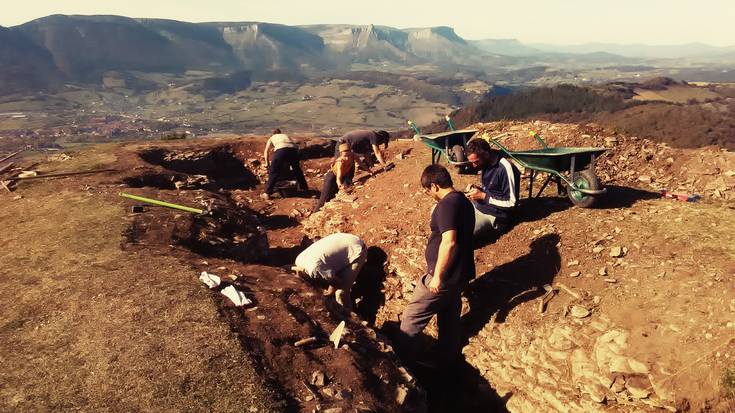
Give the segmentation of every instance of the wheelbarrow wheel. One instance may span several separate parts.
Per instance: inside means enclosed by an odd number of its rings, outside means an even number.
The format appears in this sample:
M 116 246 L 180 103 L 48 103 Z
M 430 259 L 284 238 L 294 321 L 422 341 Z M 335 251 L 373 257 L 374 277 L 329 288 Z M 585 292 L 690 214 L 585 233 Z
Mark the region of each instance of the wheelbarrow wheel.
M 450 148 L 450 155 L 452 159 L 453 162 L 465 162 L 467 161 L 464 149 L 462 145 L 455 145 Z
M 579 189 L 600 190 L 602 187 L 598 178 L 592 170 L 587 169 L 575 174 L 573 181 L 574 185 Z M 567 188 L 568 196 L 572 203 L 576 206 L 584 208 L 592 207 L 596 201 L 596 197 L 594 196 L 585 194 L 570 187 Z

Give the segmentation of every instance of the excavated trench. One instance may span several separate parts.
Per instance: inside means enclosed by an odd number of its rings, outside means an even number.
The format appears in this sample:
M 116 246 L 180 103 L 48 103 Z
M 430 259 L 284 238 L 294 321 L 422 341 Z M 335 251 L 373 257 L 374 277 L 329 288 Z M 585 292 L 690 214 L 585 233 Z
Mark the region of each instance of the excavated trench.
M 259 262 L 268 257 L 268 239 L 259 214 L 244 206 L 236 206 L 226 192 L 233 189 L 252 188 L 259 183 L 257 176 L 245 166 L 228 145 L 206 150 L 171 150 L 156 148 L 140 152 L 139 157 L 156 168 L 147 169 L 144 173 L 123 178 L 122 182 L 130 188 L 141 189 L 136 194 L 206 210 L 207 214 L 193 214 L 155 206 L 144 206 L 146 213 L 137 215 L 126 233 L 126 241 L 132 244 L 152 246 L 180 245 L 198 254 L 209 257 L 229 258 L 242 262 Z
M 588 235 L 575 228 L 566 228 L 572 218 L 556 213 L 569 208 L 565 201 L 541 199 L 529 207 L 529 219 L 539 225 L 520 225 L 493 248 L 485 251 L 484 263 L 502 262 L 474 284 L 469 298 L 471 311 L 465 319 L 473 336 L 466 345 L 461 392 L 456 393 L 456 411 L 502 411 L 504 406 L 514 411 L 553 411 L 552 407 L 562 411 L 600 411 L 628 406 L 643 409 L 649 406 L 671 406 L 668 387 L 656 387 L 655 392 L 640 401 L 632 396 L 659 384 L 657 375 L 648 377 L 637 371 L 629 371 L 612 378 L 604 374 L 612 367 L 611 360 L 635 360 L 635 354 L 625 346 L 631 333 L 598 312 L 593 295 L 558 294 L 553 302 L 555 314 L 565 314 L 553 319 L 549 310 L 544 316 L 535 314 L 535 306 L 517 304 L 537 298 L 543 285 L 553 283 L 565 261 L 582 256 L 579 251 L 587 250 Z M 368 262 L 353 291 L 358 315 L 372 325 L 382 326 L 381 333 L 391 337 L 417 268 L 422 266 L 422 251 L 427 229 L 422 217 L 420 226 L 410 219 L 418 211 L 427 211 L 429 203 L 405 177 L 418 175 L 419 171 L 410 158 L 393 173 L 369 179 L 370 186 L 393 189 L 388 192 L 365 188 L 356 202 L 339 201 L 310 216 L 304 228 L 312 236 L 341 231 L 359 234 L 371 247 Z M 285 302 L 291 315 L 304 330 L 303 335 L 312 334 L 311 324 L 301 312 L 324 304 L 316 296 L 294 307 L 298 294 L 284 293 L 280 284 L 272 301 Z M 180 170 L 189 166 L 184 160 L 192 158 L 212 159 L 214 155 L 200 154 L 189 158 L 158 149 L 152 162 L 167 174 L 203 173 L 201 169 Z M 217 254 L 225 248 L 206 241 L 214 236 L 229 240 L 235 236 L 224 226 L 203 237 L 193 249 L 204 254 Z M 578 216 L 606 219 L 613 225 L 623 226 L 612 219 L 631 219 L 606 210 L 621 209 L 627 203 L 617 203 L 611 208 L 576 212 Z M 275 334 L 262 342 L 265 350 L 278 354 L 295 335 Z M 185 239 L 193 242 L 211 223 L 192 217 L 184 229 Z M 593 315 L 580 322 L 561 311 L 572 304 L 594 309 Z M 287 222 L 275 232 L 276 221 L 261 220 L 276 238 L 302 231 Z M 273 324 L 245 331 L 243 335 L 252 336 L 284 324 L 274 320 Z M 268 363 L 279 367 L 279 380 L 292 373 L 274 356 Z M 504 322 L 511 309 L 516 308 L 517 326 Z M 428 389 L 431 404 L 432 377 L 429 373 L 420 383 Z M 277 261 L 286 265 L 286 256 L 300 248 L 291 246 Z M 222 197 L 223 209 L 237 209 L 226 197 Z M 191 190 L 185 195 L 194 203 L 199 190 Z M 626 190 L 637 199 L 645 199 L 646 193 Z M 289 201 L 276 201 L 282 213 Z M 495 393 L 489 382 L 501 385 Z M 218 193 L 210 191 L 205 196 L 209 199 Z M 433 341 L 427 337 L 427 347 L 433 347 Z M 504 250 L 519 250 L 517 255 Z M 507 399 L 499 401 L 498 392 Z M 533 211 L 547 211 L 542 216 Z
M 200 215 L 160 207 L 144 206 L 144 213 L 135 214 L 124 237 L 129 245 L 166 248 L 177 244 L 199 255 L 239 272 L 254 274 L 241 275 L 232 284 L 252 297 L 257 306 L 250 312 L 234 308 L 218 294 L 213 295 L 221 314 L 237 334 L 246 351 L 254 356 L 277 385 L 290 409 L 308 411 L 337 407 L 362 411 L 425 411 L 425 396 L 413 379 L 400 365 L 391 347 L 366 324 L 357 319 L 347 319 L 347 329 L 340 350 L 319 344 L 300 349 L 293 346 L 294 341 L 310 336 L 327 337 L 343 317 L 334 303 L 323 297 L 319 288 L 285 276 L 278 267 L 292 263 L 292 253 L 302 246 L 294 246 L 287 251 L 283 248 L 269 248 L 267 228 L 278 238 L 291 236 L 301 232 L 295 219 L 276 214 L 267 207 L 263 209 L 250 191 L 259 180 L 246 166 L 255 164 L 252 160 L 241 161 L 228 146 L 209 150 L 178 150 L 150 149 L 138 155 L 152 167 L 139 168 L 139 174 L 126 177 L 122 182 L 135 189 L 135 194 L 207 210 L 210 214 Z M 371 273 L 355 289 L 355 296 L 374 309 L 380 307 L 378 287 L 386 276 L 385 263 L 387 258 L 380 248 L 370 248 L 365 272 Z M 333 153 L 333 147 L 319 146 L 311 156 Z M 234 260 L 242 265 L 268 261 L 269 266 L 255 265 L 238 266 L 216 258 Z M 316 385 L 312 373 L 323 372 L 323 383 Z M 237 202 L 236 192 L 248 202 Z
M 259 182 L 257 177 L 236 154 L 231 146 L 222 146 L 208 150 L 171 151 L 171 150 L 157 148 L 144 151 L 138 155 L 148 164 L 160 166 L 175 173 L 185 174 L 193 176 L 205 176 L 220 189 L 253 189 Z
M 144 206 L 145 213 L 136 215 L 125 234 L 125 240 L 128 244 L 153 247 L 164 247 L 170 245 L 180 245 L 202 256 L 232 259 L 244 263 L 261 262 L 268 258 L 269 247 L 267 234 L 257 214 L 247 208 L 237 207 L 224 197 L 219 197 L 215 194 L 209 194 L 208 206 L 200 205 L 212 211 L 206 215 L 197 215 L 185 212 L 179 212 L 162 207 Z M 187 205 L 197 205 L 188 201 Z

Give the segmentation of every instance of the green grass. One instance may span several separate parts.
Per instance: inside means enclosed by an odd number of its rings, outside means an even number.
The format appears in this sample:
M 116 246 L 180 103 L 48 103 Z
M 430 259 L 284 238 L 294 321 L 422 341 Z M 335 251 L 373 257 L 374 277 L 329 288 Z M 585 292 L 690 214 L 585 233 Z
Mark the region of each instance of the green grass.
M 721 387 L 723 392 L 726 397 L 731 398 L 735 398 L 735 366 L 733 366 L 724 370 L 721 380 Z

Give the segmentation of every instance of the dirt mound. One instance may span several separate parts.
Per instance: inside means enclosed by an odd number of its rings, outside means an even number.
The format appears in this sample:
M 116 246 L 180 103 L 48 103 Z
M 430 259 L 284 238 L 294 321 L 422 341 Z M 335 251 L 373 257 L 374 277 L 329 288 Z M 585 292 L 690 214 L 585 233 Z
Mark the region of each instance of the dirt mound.
M 431 158 L 426 146 L 412 142 L 393 142 L 386 155 L 397 164 L 391 171 L 357 177 L 353 197 L 339 197 L 309 217 L 316 191 L 265 201 L 259 197 L 266 171 L 259 160 L 264 138 L 131 145 L 98 150 L 104 164 L 126 172 L 117 177 L 91 175 L 76 179 L 30 181 L 19 186 L 23 198 L 6 203 L 9 244 L 23 247 L 7 253 L 15 268 L 26 268 L 38 259 L 54 259 L 56 272 L 40 265 L 34 274 L 55 279 L 46 289 L 47 278 L 29 279 L 23 311 L 9 314 L 8 332 L 23 331 L 22 340 L 6 348 L 47 349 L 48 340 L 38 341 L 38 334 L 59 338 L 69 364 L 63 378 L 67 393 L 81 394 L 71 405 L 82 409 L 119 403 L 119 394 L 111 384 L 102 403 L 92 404 L 99 379 L 90 379 L 88 366 L 96 366 L 95 377 L 116 377 L 115 370 L 125 371 L 120 382 L 135 383 L 142 394 L 160 388 L 174 406 L 192 402 L 190 388 L 213 389 L 209 374 L 229 376 L 234 384 L 243 376 L 262 376 L 290 411 L 328 410 L 421 411 L 425 400 L 416 380 L 403 369 L 389 345 L 400 315 L 423 267 L 431 201 L 419 187 L 418 177 Z M 700 411 L 717 404 L 724 371 L 735 369 L 735 340 L 733 336 L 735 247 L 728 241 L 735 228 L 732 200 L 732 153 L 715 150 L 677 150 L 642 139 L 607 134 L 597 126 L 507 122 L 481 126 L 493 135 L 501 130 L 511 133 L 504 143 L 514 148 L 538 147 L 526 132 L 536 130 L 554 145 L 583 146 L 606 145 L 610 151 L 599 160 L 598 171 L 608 192 L 595 209 L 577 209 L 549 187 L 541 198 L 521 201 L 518 221 L 505 235 L 478 243 L 475 253 L 478 273 L 463 299 L 464 363 L 459 388 L 453 399 L 455 411 L 502 411 L 504 407 L 514 412 L 683 410 Z M 359 318 L 346 318 L 320 288 L 282 271 L 309 242 L 303 235 L 324 235 L 337 231 L 352 232 L 366 241 L 369 259 L 353 291 Z M 254 188 L 222 187 L 228 176 L 211 177 L 201 169 L 174 170 L 183 164 L 147 164 L 138 153 L 161 149 L 162 159 L 195 159 L 223 147 L 260 181 Z M 133 203 L 117 196 L 121 180 L 137 184 L 136 194 L 215 211 L 207 217 L 149 206 L 143 213 L 124 213 Z M 26 388 L 26 377 L 39 378 L 29 361 L 12 354 L 13 369 L 7 369 L 9 394 Z M 67 344 L 71 337 L 58 333 L 107 322 L 104 337 L 78 337 L 96 342 L 91 353 Z M 205 325 L 235 332 L 242 348 L 222 350 L 207 339 L 208 328 L 191 337 L 189 331 Z M 656 189 L 664 183 L 702 193 L 703 199 L 692 204 L 661 198 Z M 318 188 L 329 161 L 328 157 L 303 161 L 310 188 Z M 219 290 L 232 284 L 255 303 L 247 308 L 235 307 Z M 258 225 L 268 230 L 268 263 L 242 263 L 265 248 Z M 196 279 L 203 270 L 223 278 L 220 289 L 209 290 Z M 338 349 L 324 340 L 343 319 L 347 330 Z M 27 320 L 31 307 L 37 307 L 38 289 L 48 293 L 47 312 Z M 240 349 L 251 359 L 257 373 L 241 372 Z M 80 168 L 98 164 L 81 153 L 68 162 Z M 129 359 L 141 346 L 129 346 L 129 336 L 148 344 L 141 358 Z M 127 240 L 100 233 L 100 228 L 120 231 L 128 225 Z M 541 312 L 538 307 L 548 286 L 558 291 Z M 297 348 L 294 341 L 315 336 L 319 343 Z M 227 384 L 228 392 L 249 397 L 252 391 Z M 478 178 L 454 175 L 458 188 Z M 189 364 L 206 366 L 191 381 Z M 153 396 L 126 395 L 130 405 Z M 207 396 L 228 401 L 227 394 L 209 390 Z M 53 401 L 33 398 L 40 406 L 59 406 Z M 16 292 L 8 287 L 6 303 L 13 303 Z M 245 401 L 221 409 L 241 411 Z M 431 349 L 433 324 L 424 338 Z M 89 300 L 78 301 L 79 292 L 89 291 Z M 104 240 L 104 257 L 93 254 Z M 175 337 L 177 357 L 173 358 L 170 337 Z M 35 216 L 32 226 L 18 217 Z M 67 244 L 73 247 L 72 255 L 62 253 Z M 150 371 L 149 363 L 166 368 Z M 186 186 L 170 187 L 171 179 Z M 66 208 L 67 201 L 84 208 Z M 89 213 L 104 208 L 104 216 Z M 69 232 L 82 225 L 84 232 Z
M 237 207 L 224 197 L 211 194 L 198 194 L 184 199 L 192 199 L 186 204 L 210 211 L 207 215 L 197 215 L 186 212 L 182 212 L 162 207 L 144 206 L 145 213 L 136 214 L 125 234 L 126 243 L 150 247 L 167 247 L 171 245 L 181 245 L 205 257 L 215 257 L 228 258 L 243 262 L 255 262 L 267 259 L 269 250 L 267 234 L 258 217 L 254 212 L 246 208 Z M 178 196 L 176 202 L 185 202 Z M 162 197 L 160 192 L 151 196 Z
M 698 148 L 713 145 L 731 150 L 735 149 L 733 134 L 735 130 L 735 122 L 732 115 L 735 111 L 735 99 L 727 98 L 711 102 L 687 104 L 675 104 L 652 102 L 613 112 L 602 112 L 591 114 L 570 113 L 539 115 L 534 117 L 554 122 L 560 122 L 584 124 L 592 122 L 606 127 L 609 133 L 619 132 L 631 136 L 647 137 L 657 142 L 665 143 L 678 148 Z
M 139 169 L 145 172 L 124 177 L 121 181 L 129 187 L 143 189 L 141 195 L 158 199 L 164 198 L 173 202 L 205 210 L 206 214 L 193 214 L 160 207 L 145 206 L 147 213 L 137 215 L 126 233 L 127 241 L 136 244 L 166 246 L 172 244 L 182 245 L 203 256 L 228 258 L 244 262 L 253 262 L 268 259 L 268 241 L 266 232 L 257 213 L 245 206 L 236 206 L 233 200 L 220 192 L 227 189 L 242 188 L 251 188 L 259 182 L 258 178 L 245 164 L 231 146 L 203 148 L 182 146 L 167 149 L 156 147 L 143 149 L 138 152 L 140 158 L 157 167 L 138 166 L 133 170 Z
M 300 155 L 301 159 L 329 158 L 334 156 L 334 148 L 337 141 L 330 139 L 308 138 L 310 139 L 302 139 L 300 143 Z
M 458 396 L 458 405 L 495 391 L 507 400 L 506 408 L 515 412 L 574 412 L 670 409 L 688 405 L 692 411 L 700 411 L 718 397 L 721 373 L 735 355 L 731 318 L 735 303 L 728 292 L 735 288 L 729 276 L 735 269 L 732 245 L 722 242 L 735 225 L 732 209 L 734 154 L 714 148 L 698 150 L 673 149 L 650 140 L 606 134 L 602 127 L 532 122 L 503 122 L 477 125 L 492 136 L 509 132 L 503 142 L 515 150 L 540 147 L 527 131 L 536 130 L 553 146 L 604 146 L 610 149 L 599 161 L 597 170 L 609 192 L 595 209 L 573 208 L 567 199 L 556 197 L 555 188 L 548 188 L 541 198 L 522 200 L 517 224 L 500 238 L 483 241 L 475 250 L 478 274 L 465 293 L 462 319 L 466 336 L 465 359 L 475 370 L 478 385 Z M 393 150 L 413 149 L 409 156 L 396 161 L 396 168 L 356 186 L 352 197 L 339 197 L 302 222 L 310 237 L 341 231 L 357 234 L 387 257 L 386 277 L 378 277 L 380 295 L 370 302 L 358 303 L 356 312 L 390 336 L 424 266 L 423 251 L 429 230 L 428 223 L 432 201 L 421 191 L 418 178 L 431 157 L 428 150 L 418 143 L 402 142 L 391 146 Z M 661 187 L 698 192 L 705 198 L 695 204 L 660 198 Z M 537 299 L 546 293 L 545 285 L 559 291 L 542 313 Z M 453 174 L 457 188 L 478 178 Z M 522 194 L 526 194 L 528 181 L 523 179 Z M 435 335 L 434 324 L 426 333 Z
M 562 122 L 579 124 L 596 123 L 608 129 L 632 136 L 644 137 L 679 148 L 698 148 L 713 145 L 735 150 L 734 132 L 735 128 L 735 100 L 732 96 L 732 88 L 722 87 L 712 87 L 706 88 L 677 83 L 667 78 L 655 78 L 641 84 L 616 82 L 591 88 L 568 85 L 561 85 L 549 88 L 529 88 L 506 96 L 492 96 L 454 112 L 451 116 L 456 126 L 463 128 L 475 123 L 499 121 L 504 119 L 528 122 L 538 119 L 542 119 L 557 123 Z M 421 129 L 428 133 L 447 130 L 447 121 L 441 120 Z M 636 100 L 642 98 L 657 101 L 645 102 Z

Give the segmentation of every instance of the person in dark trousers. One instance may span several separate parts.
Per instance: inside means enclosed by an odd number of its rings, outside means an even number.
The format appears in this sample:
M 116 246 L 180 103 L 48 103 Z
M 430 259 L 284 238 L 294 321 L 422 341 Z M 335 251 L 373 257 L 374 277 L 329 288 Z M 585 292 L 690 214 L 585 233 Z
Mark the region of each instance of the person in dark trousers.
M 264 199 L 270 199 L 275 189 L 276 184 L 284 175 L 287 170 L 290 170 L 298 185 L 298 190 L 306 192 L 309 188 L 300 165 L 298 145 L 279 129 L 275 129 L 272 135 L 266 144 L 263 155 L 266 167 L 268 167 L 268 179 L 264 193 L 260 196 Z M 273 155 L 272 162 L 269 158 L 270 148 L 273 148 Z
M 318 211 L 327 202 L 336 196 L 337 192 L 346 190 L 351 187 L 355 172 L 357 166 L 369 171 L 368 167 L 362 163 L 352 150 L 348 143 L 341 143 L 337 146 L 338 154 L 333 161 L 329 172 L 324 177 L 323 185 L 319 200 L 313 211 Z
M 415 343 L 417 335 L 422 332 L 433 316 L 438 316 L 439 366 L 450 370 L 455 367 L 461 356 L 461 293 L 467 282 L 475 277 L 475 268 L 473 244 L 474 214 L 472 205 L 462 192 L 455 190 L 449 172 L 441 165 L 430 165 L 425 168 L 421 177 L 421 185 L 437 203 L 431 214 L 430 228 L 431 233 L 426 246 L 425 255 L 427 270 L 417 284 L 409 303 L 403 312 L 400 325 L 399 354 L 409 365 L 417 361 Z
M 512 163 L 497 150 L 493 150 L 484 139 L 472 139 L 466 146 L 467 160 L 476 168 L 480 170 L 480 180 L 481 186 L 471 185 L 466 188 L 466 195 L 471 200 L 475 210 L 475 236 L 493 231 L 501 233 L 508 229 L 512 221 L 513 215 L 513 210 L 516 206 L 519 198 L 520 182 L 520 173 L 517 167 Z
M 388 166 L 383 153 L 379 147 L 380 145 L 384 145 L 384 149 L 387 149 L 390 138 L 390 134 L 386 131 L 356 130 L 347 133 L 338 139 L 338 143 L 347 143 L 351 146 L 352 151 L 364 159 L 364 162 L 370 167 L 374 166 L 372 156 L 374 154 L 379 164 L 384 168 Z M 335 152 L 335 156 L 339 155 Z

